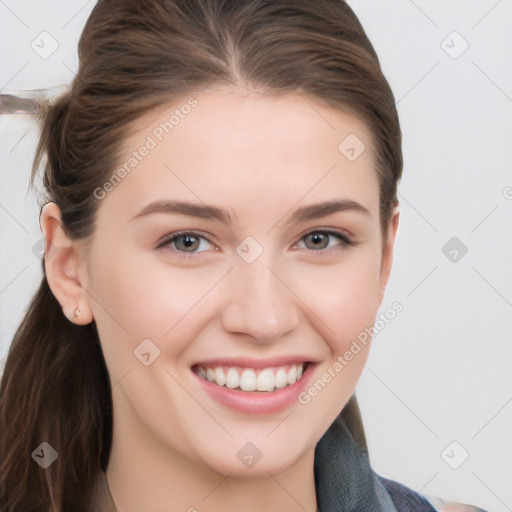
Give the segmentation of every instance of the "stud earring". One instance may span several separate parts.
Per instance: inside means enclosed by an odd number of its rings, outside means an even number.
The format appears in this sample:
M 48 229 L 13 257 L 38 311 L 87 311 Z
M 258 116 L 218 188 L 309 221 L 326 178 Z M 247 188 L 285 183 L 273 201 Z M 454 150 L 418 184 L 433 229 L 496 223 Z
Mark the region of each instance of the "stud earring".
M 78 318 L 79 317 L 80 311 L 79 307 L 75 307 L 67 316 L 70 321 L 74 321 L 73 320 Z

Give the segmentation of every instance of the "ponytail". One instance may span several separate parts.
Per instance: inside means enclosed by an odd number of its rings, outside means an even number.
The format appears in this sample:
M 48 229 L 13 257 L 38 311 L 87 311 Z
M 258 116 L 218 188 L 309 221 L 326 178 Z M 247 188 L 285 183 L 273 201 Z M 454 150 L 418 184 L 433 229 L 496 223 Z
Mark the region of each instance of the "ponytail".
M 356 394 L 354 393 L 342 410 L 339 416 L 342 421 L 344 422 L 350 432 L 355 443 L 360 449 L 367 453 L 368 453 L 368 449 L 365 432 L 360 410 L 357 399 Z
M 84 511 L 95 478 L 100 470 L 106 471 L 112 436 L 112 406 L 110 382 L 94 322 L 86 326 L 78 326 L 66 319 L 44 276 L 40 286 L 32 300 L 12 342 L 0 383 L 0 511 L 5 512 L 43 512 Z M 42 467 L 53 452 L 45 446 L 38 448 L 45 441 L 57 454 L 57 458 L 46 469 Z

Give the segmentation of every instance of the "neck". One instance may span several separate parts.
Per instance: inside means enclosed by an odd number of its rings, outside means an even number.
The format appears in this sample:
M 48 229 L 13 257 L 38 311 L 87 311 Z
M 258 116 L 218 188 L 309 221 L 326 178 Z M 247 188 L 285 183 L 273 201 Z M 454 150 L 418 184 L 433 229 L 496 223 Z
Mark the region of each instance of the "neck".
M 287 511 L 292 512 L 317 511 L 314 475 L 314 447 L 303 455 L 293 466 L 279 473 L 257 478 L 239 477 L 232 473 L 224 474 L 215 471 L 200 460 L 192 460 L 161 442 L 146 426 L 132 409 L 128 418 L 125 413 L 130 409 L 124 407 L 125 417 L 115 417 L 112 448 L 106 474 L 111 493 L 118 512 L 138 512 L 149 509 L 153 512 L 185 511 L 192 512 L 228 512 L 232 511 L 257 512 Z

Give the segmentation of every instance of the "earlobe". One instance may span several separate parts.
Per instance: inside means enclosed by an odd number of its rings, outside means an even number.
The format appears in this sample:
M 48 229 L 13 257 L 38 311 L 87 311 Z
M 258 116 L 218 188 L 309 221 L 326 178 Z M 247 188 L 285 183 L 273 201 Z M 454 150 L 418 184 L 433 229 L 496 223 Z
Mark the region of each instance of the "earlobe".
M 60 209 L 55 202 L 47 202 L 42 209 L 40 216 L 40 225 L 45 244 L 45 252 L 44 256 L 46 276 L 50 289 L 62 307 L 64 315 L 72 322 L 81 325 L 85 325 L 91 322 L 93 318 L 86 291 L 82 286 L 80 274 L 80 254 L 77 243 L 69 238 L 63 229 Z
M 393 253 L 399 222 L 399 217 L 400 213 L 397 205 L 393 210 L 388 232 L 388 236 L 385 244 L 383 247 L 380 276 L 379 304 L 381 304 L 383 300 L 386 287 L 390 276 L 393 260 Z

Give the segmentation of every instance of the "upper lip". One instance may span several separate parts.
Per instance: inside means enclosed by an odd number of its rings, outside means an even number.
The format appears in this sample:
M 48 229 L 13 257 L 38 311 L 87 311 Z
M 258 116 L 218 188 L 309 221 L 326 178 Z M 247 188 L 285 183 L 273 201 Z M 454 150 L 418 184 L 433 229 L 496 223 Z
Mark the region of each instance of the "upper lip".
M 312 358 L 304 356 L 293 356 L 288 355 L 271 358 L 257 359 L 247 357 L 233 358 L 222 358 L 202 360 L 193 364 L 192 367 L 202 366 L 205 367 L 220 367 L 222 366 L 233 367 L 261 368 L 276 367 L 303 363 L 314 362 Z

